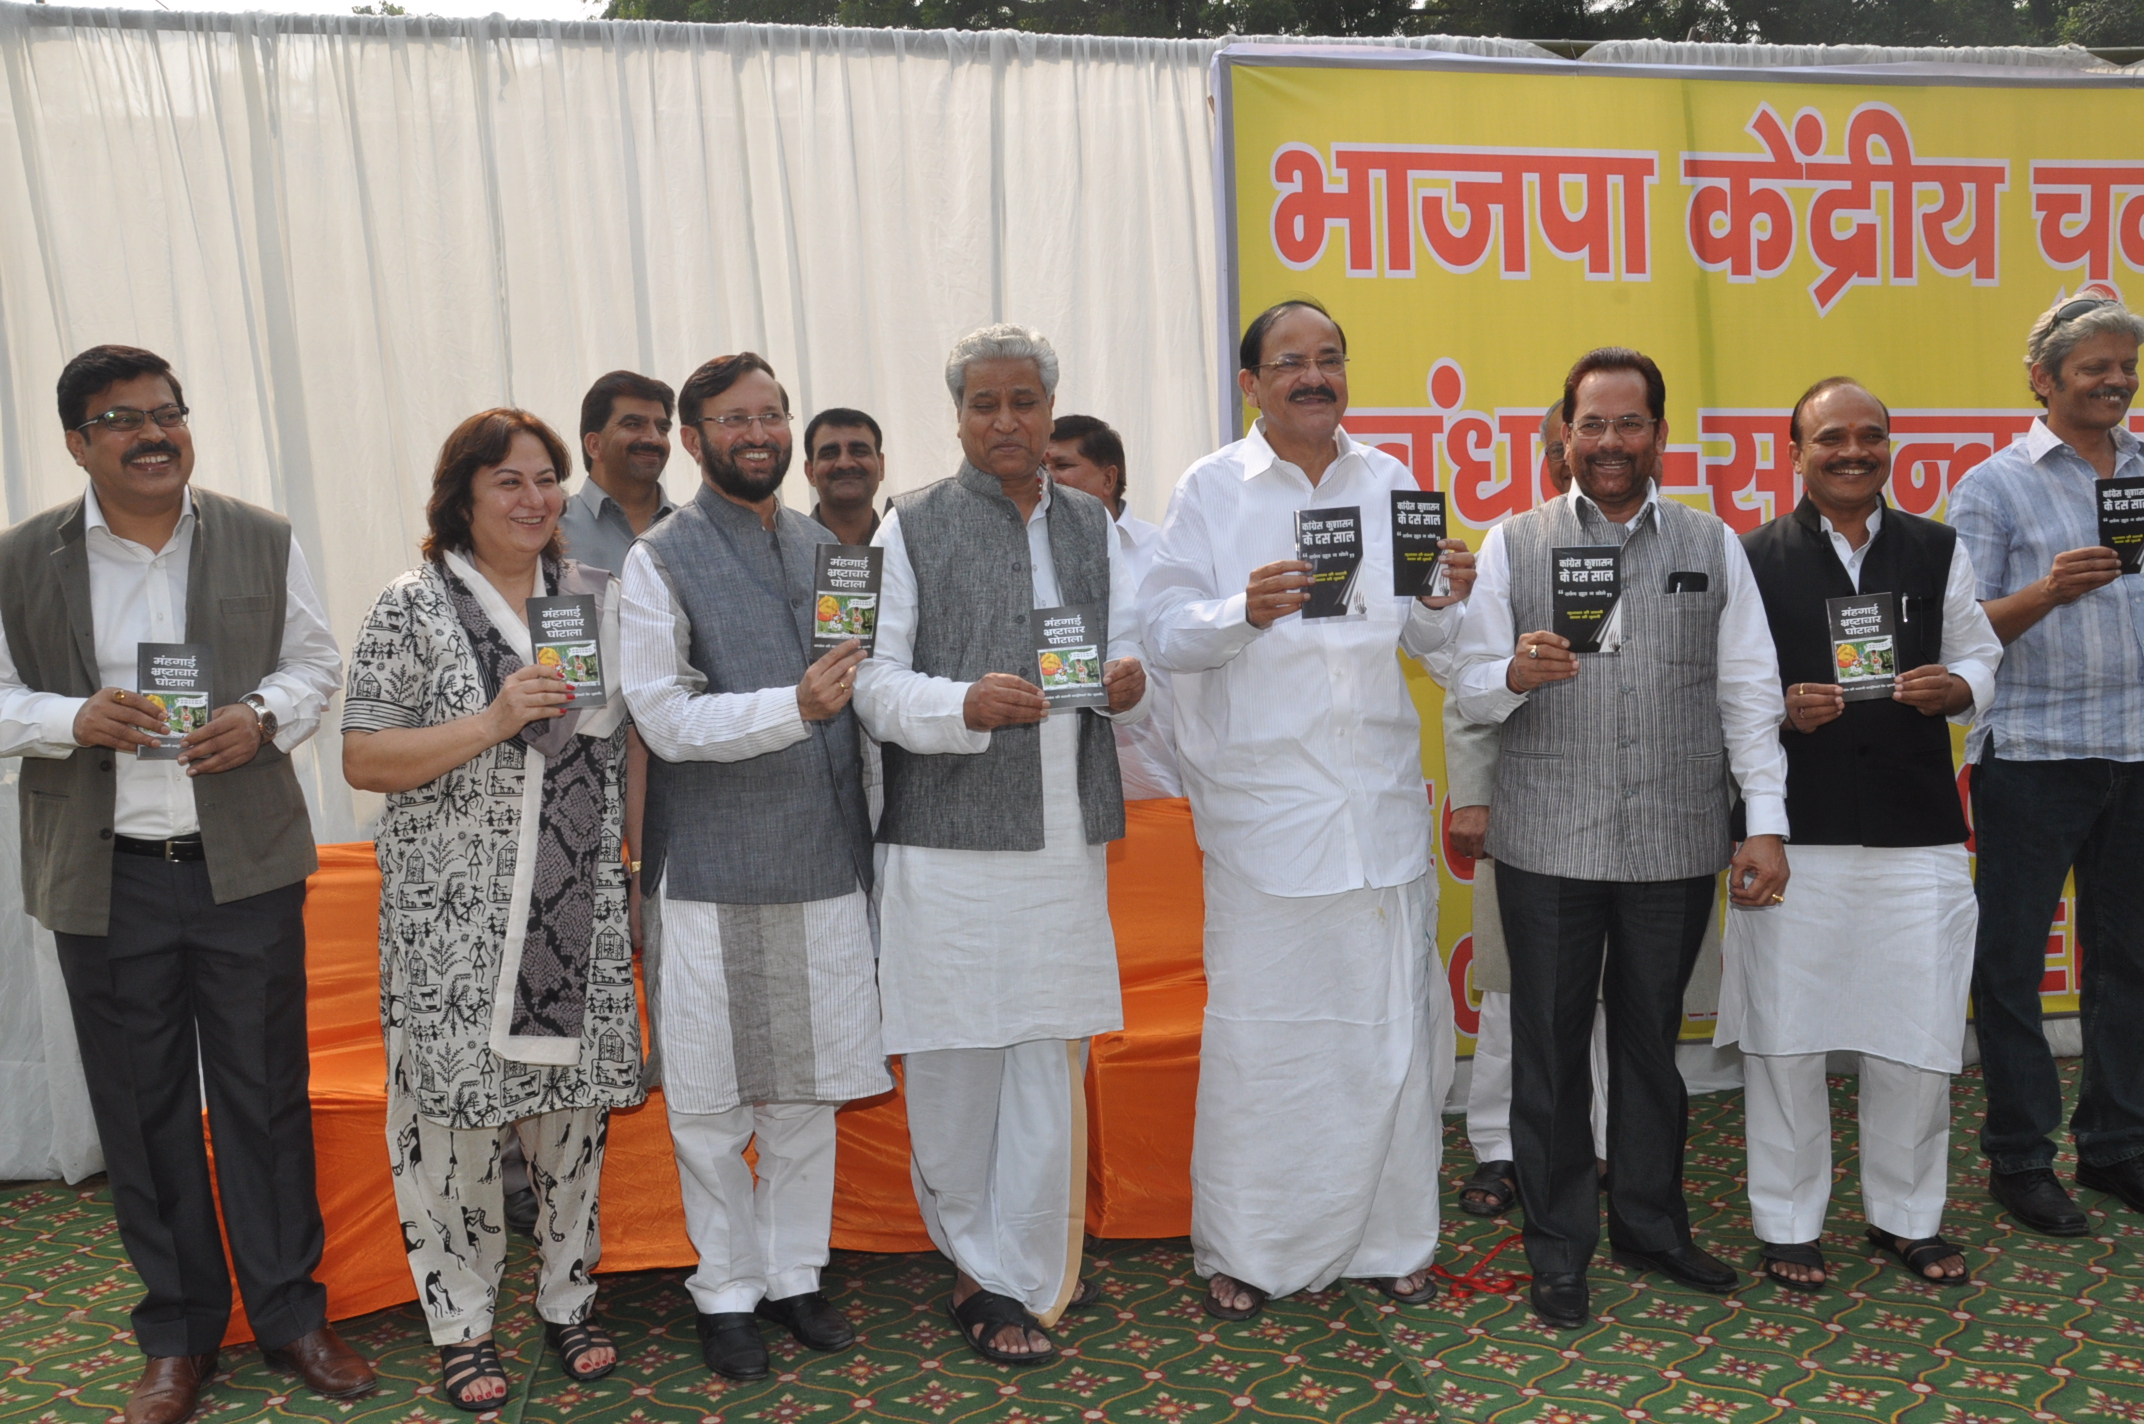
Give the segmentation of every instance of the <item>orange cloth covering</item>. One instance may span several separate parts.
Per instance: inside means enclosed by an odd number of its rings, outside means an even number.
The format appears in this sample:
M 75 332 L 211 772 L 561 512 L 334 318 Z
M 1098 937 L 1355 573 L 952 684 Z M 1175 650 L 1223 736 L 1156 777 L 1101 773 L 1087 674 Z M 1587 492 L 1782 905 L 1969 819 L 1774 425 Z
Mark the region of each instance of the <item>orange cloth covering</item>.
M 1201 864 L 1185 800 L 1130 802 L 1126 838 L 1109 847 L 1110 903 L 1122 978 L 1126 1030 L 1094 1039 L 1090 1057 L 1088 1230 L 1101 1238 L 1181 1237 L 1190 1225 L 1189 1157 L 1203 1007 Z M 322 846 L 306 902 L 313 1121 L 326 1250 L 318 1277 L 327 1285 L 331 1318 L 348 1318 L 416 1299 L 395 1209 L 385 1134 L 385 1061 L 378 1006 L 378 872 L 371 843 Z M 601 1200 L 603 1272 L 690 1267 L 696 1259 L 685 1233 L 677 1175 L 660 1091 L 643 1106 L 612 1115 Z M 832 1241 L 837 1248 L 890 1252 L 931 1250 L 912 1196 L 904 1104 L 897 1090 L 841 1110 Z M 225 1339 L 231 1345 L 254 1338 L 240 1305 Z

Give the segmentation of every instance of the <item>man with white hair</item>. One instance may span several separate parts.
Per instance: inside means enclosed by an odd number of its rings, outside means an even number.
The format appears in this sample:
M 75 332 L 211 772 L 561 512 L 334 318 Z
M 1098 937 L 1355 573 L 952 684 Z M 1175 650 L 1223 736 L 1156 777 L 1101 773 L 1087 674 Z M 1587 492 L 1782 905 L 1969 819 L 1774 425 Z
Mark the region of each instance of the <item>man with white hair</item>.
M 1455 1067 L 1452 1007 L 1434 942 L 1437 897 L 1428 802 L 1419 769 L 1420 725 L 1396 651 L 1421 659 L 1453 641 L 1474 565 L 1463 543 L 1442 541 L 1451 594 L 1419 599 L 1393 596 L 1391 494 L 1418 488 L 1405 466 L 1341 429 L 1347 398 L 1345 334 L 1317 303 L 1293 300 L 1260 314 L 1241 339 L 1239 384 L 1262 416 L 1249 434 L 1196 464 L 1178 482 L 1155 561 L 1142 586 L 1155 665 L 1174 675 L 1181 770 L 1206 858 L 1204 959 L 1208 983 L 1192 1161 L 1194 1268 L 1211 1279 L 1204 1310 L 1228 1321 L 1256 1316 L 1268 1298 L 1359 1276 L 1404 1304 L 1433 1298 L 1444 1099 Z M 1295 522 L 1304 511 L 1354 508 L 1361 552 L 1352 616 L 1305 619 L 1311 566 L 1295 556 Z
M 2087 293 L 2042 313 L 2027 338 L 2030 387 L 2047 412 L 2023 437 L 1978 466 L 1952 492 L 1948 514 L 1979 578 L 1978 595 L 2005 649 L 1991 703 L 1969 736 L 1979 915 L 1972 991 L 1989 1102 L 1981 1146 L 1990 1163 L 1989 1192 L 2024 1226 L 2047 1235 L 2082 1235 L 2092 1228 L 2051 1170 L 2063 1092 L 2039 1018 L 2049 927 L 2072 869 L 2076 878 L 2084 1068 L 2071 1128 L 2079 1160 L 2074 1180 L 2144 1212 L 2144 1041 L 2134 1028 L 2144 1013 L 2144 838 L 2144 576 L 2124 573 L 2117 553 L 2101 545 L 2097 501 L 2104 481 L 2144 479 L 2144 454 L 2124 423 L 2136 392 L 2143 321 L 2110 295 Z
M 1039 332 L 1000 324 L 974 332 L 955 345 L 945 369 L 965 458 L 956 475 L 895 498 L 873 542 L 885 551 L 876 652 L 857 669 L 854 707 L 885 750 L 879 901 L 885 1050 L 902 1055 L 917 1204 L 934 1242 L 957 1268 L 949 1309 L 970 1348 L 990 1361 L 1028 1366 L 1056 1355 L 1047 1331 L 1065 1309 L 1092 1302 L 1079 1279 L 1086 1182 L 1084 1068 L 1088 1038 L 1123 1026 L 1114 939 L 1108 913 L 1106 843 L 1125 834 L 1113 724 L 1145 715 L 1146 687 L 1133 586 L 1103 502 L 1053 481 L 1044 466 L 1058 375 L 1057 356 Z M 1052 713 L 1040 687 L 1036 635 L 1042 612 L 1076 607 L 1104 613 L 1106 707 Z

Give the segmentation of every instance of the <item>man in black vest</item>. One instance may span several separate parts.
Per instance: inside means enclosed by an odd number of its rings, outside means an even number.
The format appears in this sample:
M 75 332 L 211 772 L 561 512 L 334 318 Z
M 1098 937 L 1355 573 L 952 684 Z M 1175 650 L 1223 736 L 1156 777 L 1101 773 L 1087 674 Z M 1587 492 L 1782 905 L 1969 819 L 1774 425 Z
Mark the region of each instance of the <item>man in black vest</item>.
M 1786 698 L 1787 799 L 1795 893 L 1785 901 L 1730 916 L 1716 1045 L 1739 1042 L 1745 1052 L 1749 1196 L 1765 1272 L 1791 1289 L 1820 1290 L 1829 1272 L 1819 1247 L 1832 1179 L 1826 1053 L 1859 1053 L 1862 1191 L 1870 1241 L 1931 1281 L 1959 1285 L 1969 1280 L 1962 1254 L 1940 1237 L 1948 1155 L 1949 1075 L 1959 1070 L 1977 916 L 1946 716 L 1965 724 L 1992 694 L 2002 648 L 1976 599 L 1972 566 L 1953 529 L 1884 504 L 1891 462 L 1888 409 L 1854 381 L 1836 377 L 1815 384 L 1794 407 L 1791 452 L 1807 493 L 1795 510 L 1744 537 L 1776 647 Z
M 316 1392 L 343 1399 L 372 1390 L 376 1376 L 327 1326 L 325 1289 L 311 1278 L 323 1248 L 310 1121 L 303 907 L 306 877 L 317 865 L 306 807 L 287 754 L 314 731 L 341 677 L 340 659 L 288 522 L 273 513 L 189 486 L 194 457 L 181 385 L 164 359 L 138 348 L 101 345 L 69 361 L 57 385 L 68 450 L 90 478 L 87 492 L 0 535 L 0 755 L 20 756 L 24 906 L 55 934 L 122 1241 L 146 1288 L 131 1325 L 149 1362 L 124 1411 L 128 1424 L 170 1424 L 189 1415 L 214 1367 L 231 1309 L 224 1232 L 252 1325 L 271 1362 L 298 1371 Z M 184 645 L 209 685 L 200 721 L 171 755 L 153 756 L 166 732 L 193 720 L 146 698 L 136 673 L 153 644 Z M 204 1092 L 215 1141 L 224 1230 L 219 1232 L 200 1121 Z

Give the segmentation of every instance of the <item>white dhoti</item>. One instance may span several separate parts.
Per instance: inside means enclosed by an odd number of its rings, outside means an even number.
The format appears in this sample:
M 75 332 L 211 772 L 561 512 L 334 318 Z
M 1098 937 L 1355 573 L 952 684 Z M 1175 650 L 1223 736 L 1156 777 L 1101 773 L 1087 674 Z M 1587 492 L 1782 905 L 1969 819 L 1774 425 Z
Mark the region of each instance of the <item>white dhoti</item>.
M 836 1109 L 842 1102 L 887 1091 L 892 1085 L 880 1039 L 869 907 L 864 892 L 800 904 L 744 905 L 671 899 L 664 885 L 651 897 L 648 940 L 656 949 L 647 976 L 687 1230 L 700 1262 L 686 1284 L 698 1312 L 750 1312 L 761 1298 L 781 1299 L 815 1290 L 828 1253 L 835 1175 Z M 757 1173 L 742 1155 L 756 1141 Z
M 1083 1077 L 1086 1039 L 1123 1025 L 1114 936 L 1108 914 L 1106 845 L 1088 845 L 1078 798 L 1077 713 L 1058 712 L 1041 724 L 1044 848 L 1029 853 L 883 845 L 878 883 L 882 946 L 880 973 L 887 1050 L 901 1055 L 916 1198 L 935 1245 L 960 1269 L 988 1290 L 1019 1300 L 1047 1327 L 1076 1288 L 1084 1226 L 1086 1128 Z
M 1811 1242 L 1820 1237 L 1831 1186 L 1830 1115 L 1824 1081 L 1825 1055 L 1832 1050 L 1860 1053 L 1860 1145 L 1864 1215 L 1876 1228 L 1915 1240 L 1939 1229 L 1946 1192 L 1950 1074 L 1959 1070 L 1978 910 L 1963 847 L 1794 846 L 1789 851 L 1793 879 L 1782 905 L 1730 913 L 1716 1044 L 1740 1043 L 1745 1055 L 1749 1189 L 1755 1234 L 1769 1243 Z
M 1274 1295 L 1324 1287 L 1339 1277 L 1404 1277 L 1431 1264 L 1437 1244 L 1443 1103 L 1455 1065 L 1452 1008 L 1431 934 L 1435 921 L 1435 873 L 1402 885 L 1311 897 L 1272 897 L 1207 858 L 1205 956 L 1208 985 L 1192 1162 L 1194 1264 L 1200 1274 L 1222 1273 Z

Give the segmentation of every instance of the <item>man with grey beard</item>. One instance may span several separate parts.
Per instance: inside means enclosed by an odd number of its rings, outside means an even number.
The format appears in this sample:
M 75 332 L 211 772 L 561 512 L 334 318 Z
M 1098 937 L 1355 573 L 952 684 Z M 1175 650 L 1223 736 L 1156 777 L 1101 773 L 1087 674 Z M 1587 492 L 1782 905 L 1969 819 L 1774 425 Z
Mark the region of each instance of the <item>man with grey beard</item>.
M 855 1333 L 818 1286 L 831 1228 L 837 1106 L 891 1087 L 882 1051 L 868 900 L 874 874 L 858 724 L 848 702 L 863 649 L 855 639 L 812 659 L 815 549 L 835 536 L 777 500 L 791 457 L 789 399 L 763 357 L 747 352 L 705 362 L 678 392 L 683 442 L 705 477 L 698 495 L 634 544 L 623 570 L 622 689 L 650 753 L 644 836 L 632 874 L 647 881 L 646 977 L 689 1233 L 700 1260 L 688 1282 L 706 1365 L 733 1380 L 765 1377 L 770 1359 L 754 1316 L 776 1321 L 811 1349 L 844 1349 Z M 742 1155 L 756 1142 L 757 1175 Z

